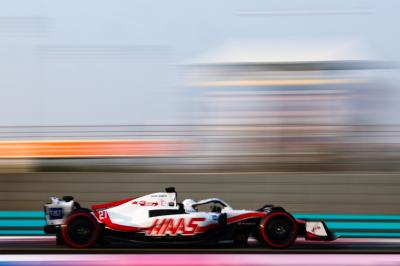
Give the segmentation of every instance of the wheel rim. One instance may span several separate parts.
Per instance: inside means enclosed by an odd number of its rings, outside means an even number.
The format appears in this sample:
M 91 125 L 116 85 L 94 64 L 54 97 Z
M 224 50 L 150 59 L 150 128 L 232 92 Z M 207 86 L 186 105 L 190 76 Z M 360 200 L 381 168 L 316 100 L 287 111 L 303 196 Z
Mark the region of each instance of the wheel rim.
M 68 233 L 72 241 L 79 244 L 84 244 L 90 241 L 93 236 L 94 229 L 94 225 L 93 224 L 88 218 L 84 217 L 80 218 L 72 221 L 68 226 Z
M 275 217 L 277 218 L 272 218 L 265 228 L 267 234 L 270 240 L 271 240 L 275 243 L 280 244 L 282 244 L 288 241 L 288 239 L 291 239 L 291 233 L 293 229 L 293 226 L 290 220 L 287 219 L 287 217 Z

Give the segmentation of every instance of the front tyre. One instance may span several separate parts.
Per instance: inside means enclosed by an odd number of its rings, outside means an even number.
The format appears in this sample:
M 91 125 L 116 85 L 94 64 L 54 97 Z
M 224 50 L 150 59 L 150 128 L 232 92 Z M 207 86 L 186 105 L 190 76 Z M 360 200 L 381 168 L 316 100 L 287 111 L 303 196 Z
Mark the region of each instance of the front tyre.
M 285 212 L 273 212 L 268 214 L 260 221 L 259 228 L 259 234 L 261 241 L 271 248 L 287 248 L 293 244 L 297 237 L 298 232 L 297 223 L 295 219 L 289 213 Z
M 101 227 L 100 225 L 93 216 L 93 215 L 87 212 L 77 212 L 70 215 L 67 219 L 65 225 L 62 226 L 61 230 L 62 236 L 64 240 L 67 245 L 73 248 L 87 248 L 91 247 L 96 244 L 100 236 L 101 231 Z

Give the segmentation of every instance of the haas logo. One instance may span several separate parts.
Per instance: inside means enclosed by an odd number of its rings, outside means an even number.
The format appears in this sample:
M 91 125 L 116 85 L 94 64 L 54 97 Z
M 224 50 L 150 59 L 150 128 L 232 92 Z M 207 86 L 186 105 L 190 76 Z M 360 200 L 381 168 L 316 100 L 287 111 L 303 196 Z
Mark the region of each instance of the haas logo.
M 192 218 L 186 222 L 184 218 L 176 219 L 168 218 L 166 219 L 156 219 L 151 227 L 147 230 L 147 235 L 158 236 L 163 236 L 168 235 L 173 236 L 179 234 L 185 235 L 189 235 L 194 234 L 198 227 L 198 223 L 205 221 L 205 218 Z

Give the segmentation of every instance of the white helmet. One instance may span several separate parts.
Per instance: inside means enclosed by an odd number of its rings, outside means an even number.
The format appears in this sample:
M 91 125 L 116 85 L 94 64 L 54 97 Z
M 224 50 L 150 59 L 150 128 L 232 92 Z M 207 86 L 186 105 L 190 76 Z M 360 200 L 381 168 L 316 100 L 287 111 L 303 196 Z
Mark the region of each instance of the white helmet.
M 192 199 L 186 199 L 182 201 L 183 206 L 184 206 L 185 211 L 190 212 L 196 212 L 196 211 L 193 206 L 195 203 L 196 205 L 196 201 L 195 201 Z

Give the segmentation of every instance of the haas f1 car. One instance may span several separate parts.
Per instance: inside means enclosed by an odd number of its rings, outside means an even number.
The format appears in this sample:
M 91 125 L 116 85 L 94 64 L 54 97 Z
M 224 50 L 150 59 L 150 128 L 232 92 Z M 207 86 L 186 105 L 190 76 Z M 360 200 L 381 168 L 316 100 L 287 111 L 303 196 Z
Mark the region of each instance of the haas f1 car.
M 218 198 L 213 198 L 196 201 L 187 198 L 178 204 L 176 190 L 172 187 L 163 192 L 155 193 L 136 198 L 131 198 L 119 201 L 91 206 L 91 209 L 82 208 L 71 196 L 64 196 L 62 200 L 52 196 L 51 203 L 45 204 L 44 208 L 47 224 L 44 229 L 45 233 L 57 235 L 57 243 L 64 244 L 74 248 L 87 248 L 117 241 L 140 243 L 163 243 L 186 244 L 191 243 L 202 244 L 209 243 L 217 244 L 225 241 L 230 241 L 238 245 L 246 245 L 250 235 L 270 248 L 287 248 L 293 244 L 299 236 L 309 240 L 331 240 L 335 239 L 323 221 L 308 221 L 296 219 L 281 207 L 267 205 L 255 211 L 247 210 L 235 210 L 224 201 Z

